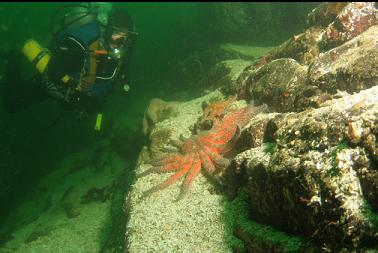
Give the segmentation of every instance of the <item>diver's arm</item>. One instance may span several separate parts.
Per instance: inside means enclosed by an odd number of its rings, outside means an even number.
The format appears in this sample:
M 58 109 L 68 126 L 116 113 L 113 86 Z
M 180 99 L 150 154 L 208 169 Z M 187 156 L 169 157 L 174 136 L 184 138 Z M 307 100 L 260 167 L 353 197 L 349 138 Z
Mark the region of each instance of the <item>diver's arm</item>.
M 84 65 L 85 54 L 85 50 L 83 46 L 77 41 L 70 37 L 66 37 L 59 41 L 52 49 L 52 54 L 51 58 L 49 62 L 47 74 L 48 78 L 52 81 L 60 81 L 66 75 L 70 73 L 80 73 Z
M 83 68 L 85 56 L 85 50 L 77 41 L 69 37 L 66 37 L 56 42 L 50 49 L 51 55 L 47 70 L 43 76 L 44 86 L 51 96 L 63 104 L 72 103 L 73 94 L 77 91 L 73 90 L 79 82 L 78 77 L 73 77 L 69 74 L 76 73 L 80 73 L 82 68 Z

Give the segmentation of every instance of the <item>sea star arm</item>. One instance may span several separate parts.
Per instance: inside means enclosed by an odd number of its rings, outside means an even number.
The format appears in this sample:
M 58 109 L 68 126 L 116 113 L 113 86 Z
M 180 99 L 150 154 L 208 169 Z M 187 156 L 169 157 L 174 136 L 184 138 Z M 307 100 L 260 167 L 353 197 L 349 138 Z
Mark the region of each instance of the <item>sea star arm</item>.
M 201 161 L 198 156 L 196 153 L 195 160 L 192 167 L 188 172 L 183 183 L 180 194 L 178 198 L 178 200 L 182 199 L 187 193 L 190 185 L 193 181 L 196 176 L 197 176 L 201 169 Z
M 172 162 L 162 166 L 154 166 L 137 175 L 138 179 L 139 177 L 143 177 L 151 173 L 156 173 L 167 172 L 176 171 L 180 169 L 184 164 L 184 159 L 180 159 L 180 160 Z
M 201 149 L 199 149 L 198 153 L 201 161 L 201 165 L 204 170 L 207 173 L 205 174 L 212 175 L 215 171 L 216 169 L 210 157 Z
M 206 153 L 215 164 L 217 166 L 223 168 L 225 168 L 229 166 L 230 162 L 229 160 L 223 157 L 218 153 L 213 150 L 206 145 L 201 145 L 201 146 Z
M 193 162 L 192 156 L 189 156 L 187 160 L 186 158 L 187 163 L 186 164 L 183 168 L 173 175 L 167 179 L 163 182 L 151 188 L 143 193 L 143 197 L 145 197 L 155 192 L 163 189 L 174 183 L 176 181 L 183 176 L 191 169 Z

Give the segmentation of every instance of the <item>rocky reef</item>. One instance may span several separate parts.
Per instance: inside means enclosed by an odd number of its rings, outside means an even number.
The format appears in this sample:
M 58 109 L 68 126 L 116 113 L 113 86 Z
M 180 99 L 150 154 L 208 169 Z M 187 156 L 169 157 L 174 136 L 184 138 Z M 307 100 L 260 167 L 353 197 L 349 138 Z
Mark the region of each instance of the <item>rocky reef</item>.
M 217 173 L 215 183 L 201 175 L 193 182 L 192 188 L 184 199 L 174 202 L 180 187 L 173 185 L 146 198 L 142 197 L 145 190 L 167 178 L 166 174 L 154 174 L 138 179 L 127 196 L 125 203 L 128 220 L 126 227 L 126 244 L 129 252 L 149 251 L 153 252 L 194 250 L 202 253 L 209 249 L 213 252 L 371 252 L 378 249 L 378 66 L 378 35 L 377 12 L 373 3 L 322 3 L 308 15 L 308 29 L 302 33 L 294 36 L 279 46 L 262 55 L 247 56 L 227 71 L 208 71 L 213 75 L 201 87 L 202 96 L 191 101 L 176 103 L 174 112 L 155 120 L 149 131 L 150 144 L 143 149 L 138 159 L 137 173 L 149 169 L 148 160 L 169 153 L 170 143 L 183 137 L 190 138 L 202 127 L 211 132 L 215 119 L 224 113 L 230 103 L 237 108 L 246 106 L 246 101 L 256 106 L 267 105 L 267 110 L 251 118 L 248 124 L 235 134 L 228 166 Z M 153 113 L 158 115 L 160 109 L 156 106 Z M 208 115 L 213 117 L 209 122 Z
M 248 193 L 252 216 L 257 220 L 270 224 L 286 232 L 308 237 L 332 250 L 353 249 L 377 245 L 377 221 L 370 211 L 376 211 L 377 185 L 377 150 L 376 145 L 378 105 L 378 87 L 376 86 L 353 95 L 347 95 L 327 101 L 318 108 L 305 110 L 299 113 L 287 113 L 263 118 L 261 117 L 253 119 L 250 127 L 245 130 L 244 139 L 253 138 L 250 142 L 255 146 L 237 155 L 233 165 L 229 167 L 230 179 L 229 186 L 240 187 Z M 235 194 L 235 189 L 229 188 L 230 192 Z

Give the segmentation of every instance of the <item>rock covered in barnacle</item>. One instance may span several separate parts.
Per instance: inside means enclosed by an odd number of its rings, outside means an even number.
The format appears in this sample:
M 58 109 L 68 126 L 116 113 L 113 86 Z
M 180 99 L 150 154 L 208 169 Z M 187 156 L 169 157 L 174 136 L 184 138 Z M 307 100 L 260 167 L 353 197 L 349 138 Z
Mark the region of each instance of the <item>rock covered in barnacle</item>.
M 268 63 L 275 59 L 291 57 L 302 64 L 309 64 L 312 60 L 317 58 L 320 52 L 323 52 L 340 45 L 346 42 L 362 33 L 372 26 L 377 25 L 377 11 L 373 2 L 367 3 L 358 3 L 354 2 L 349 4 L 341 3 L 324 3 L 320 5 L 309 14 L 308 23 L 311 26 L 302 33 L 293 36 L 278 47 L 272 50 L 267 54 L 257 59 L 253 67 L 259 67 Z
M 271 225 L 284 231 L 312 238 L 326 251 L 358 251 L 378 245 L 378 216 L 373 213 L 378 211 L 377 130 L 378 61 L 377 40 L 378 26 L 370 23 L 357 32 L 343 37 L 345 44 L 334 43 L 326 45 L 325 31 L 327 24 L 315 19 L 310 28 L 303 33 L 293 37 L 255 62 L 240 75 L 236 91 L 259 103 L 266 102 L 273 112 L 292 112 L 269 114 L 263 118 L 255 117 L 241 134 L 241 141 L 251 148 L 236 157 L 226 174 L 228 181 L 228 191 L 233 197 L 240 188 L 248 193 L 254 219 Z M 323 3 L 323 9 L 333 13 L 324 13 L 316 18 L 335 17 L 341 13 L 346 5 L 341 4 L 333 6 Z M 359 92 L 353 96 L 348 93 Z
M 372 2 L 370 3 L 324 3 L 309 14 L 309 25 L 311 26 L 302 33 L 293 36 L 282 44 L 256 59 L 253 64 L 246 68 L 247 71 L 251 71 L 267 64 L 274 60 L 282 58 L 291 58 L 304 65 L 309 65 L 321 57 L 321 53 L 338 46 L 352 39 L 361 34 L 373 26 L 377 25 L 377 11 Z M 238 83 L 242 86 L 245 79 L 245 74 L 241 74 Z M 371 36 L 370 38 L 376 45 L 377 41 L 376 36 Z M 360 50 L 363 52 L 363 46 Z
M 255 60 L 253 64 L 246 69 L 254 69 L 262 66 L 274 60 L 282 58 L 291 58 L 297 61 L 302 64 L 307 64 L 318 57 L 320 52 L 318 46 L 318 38 L 323 33 L 323 29 L 319 27 L 311 27 L 302 33 L 293 36 L 289 39 L 277 47 L 272 49 L 266 54 Z
M 313 85 L 319 88 L 324 92 L 334 93 L 338 90 L 345 90 L 349 92 L 353 92 L 368 88 L 378 83 L 378 36 L 378 25 L 375 25 L 356 37 L 340 46 L 323 53 L 317 60 L 312 63 L 309 69 L 309 82 Z
M 251 213 L 255 219 L 271 225 L 284 231 L 313 238 L 320 244 L 334 251 L 347 250 L 358 250 L 378 244 L 378 239 L 376 218 L 372 216 L 371 210 L 377 211 L 378 188 L 377 157 L 375 142 L 378 132 L 378 85 L 353 95 L 345 95 L 341 98 L 329 100 L 321 108 L 308 110 L 298 113 L 275 114 L 270 119 L 255 117 L 244 132 L 252 134 L 258 125 L 265 126 L 264 131 L 267 142 L 260 146 L 258 145 L 236 156 L 232 167 L 227 171 L 231 174 L 229 186 L 235 185 L 235 181 L 248 193 Z M 355 125 L 352 131 L 350 125 Z
M 273 61 L 255 70 L 251 71 L 245 81 L 247 98 L 254 100 L 256 104 L 260 104 L 264 103 L 270 105 L 273 111 L 278 111 L 278 112 L 295 110 L 295 102 L 298 96 L 301 95 L 306 87 L 307 67 L 299 64 L 298 62 L 293 59 L 287 58 L 281 58 Z
M 349 3 L 345 2 L 324 2 L 320 4 L 308 14 L 307 21 L 310 26 L 326 26 L 331 23 L 344 8 Z
M 337 46 L 351 39 L 360 34 L 366 30 L 373 25 L 377 25 L 377 11 L 375 8 L 375 2 L 353 2 L 348 4 L 339 12 L 337 16 L 333 22 L 329 24 L 325 31 L 322 35 L 321 42 L 321 48 L 328 49 Z
M 300 111 L 310 107 L 319 107 L 323 103 L 331 98 L 339 96 L 338 91 L 342 91 L 353 92 L 368 88 L 378 83 L 378 42 L 377 38 L 378 28 L 377 24 L 351 40 L 340 46 L 321 54 L 308 65 L 299 62 L 291 58 L 283 58 L 274 60 L 257 68 L 252 66 L 244 71 L 238 80 L 239 84 L 238 88 L 248 98 L 254 100 L 257 104 L 261 103 L 265 103 L 271 106 L 272 110 L 280 112 L 295 111 Z

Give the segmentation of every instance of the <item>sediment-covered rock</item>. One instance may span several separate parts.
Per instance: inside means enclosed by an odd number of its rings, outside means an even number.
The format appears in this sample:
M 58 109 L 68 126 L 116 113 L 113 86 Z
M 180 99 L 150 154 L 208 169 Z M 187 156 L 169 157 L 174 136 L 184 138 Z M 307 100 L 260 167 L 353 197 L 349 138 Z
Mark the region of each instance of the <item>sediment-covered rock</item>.
M 149 104 L 146 109 L 143 120 L 143 134 L 148 135 L 152 128 L 154 124 L 172 116 L 175 115 L 175 110 L 179 103 L 178 101 L 165 101 L 161 99 L 157 98 L 155 98 L 150 100 Z

